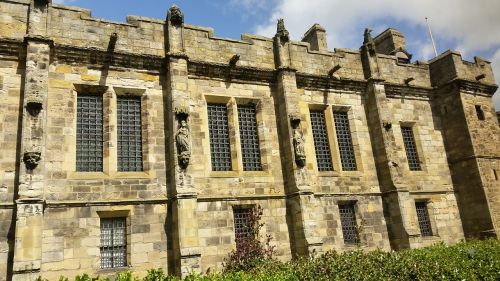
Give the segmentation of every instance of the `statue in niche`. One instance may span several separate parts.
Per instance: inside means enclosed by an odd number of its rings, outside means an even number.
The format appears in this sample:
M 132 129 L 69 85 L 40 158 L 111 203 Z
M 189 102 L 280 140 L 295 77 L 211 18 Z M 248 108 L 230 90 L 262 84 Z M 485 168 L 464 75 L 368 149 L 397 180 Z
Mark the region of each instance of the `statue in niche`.
M 293 142 L 295 154 L 295 160 L 298 166 L 303 167 L 305 166 L 306 161 L 306 157 L 304 145 L 304 138 L 298 127 L 297 127 L 293 129 Z
M 176 140 L 178 156 L 179 165 L 184 168 L 188 166 L 190 159 L 191 152 L 190 143 L 190 132 L 187 125 L 187 121 L 184 119 L 180 121 L 180 123 L 179 128 L 176 133 Z

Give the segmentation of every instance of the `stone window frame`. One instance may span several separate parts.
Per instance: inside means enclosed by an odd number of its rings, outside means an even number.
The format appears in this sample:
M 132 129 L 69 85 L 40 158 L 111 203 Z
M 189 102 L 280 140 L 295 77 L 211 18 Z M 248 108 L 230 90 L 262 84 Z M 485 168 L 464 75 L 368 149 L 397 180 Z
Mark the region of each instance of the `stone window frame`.
M 98 262 L 99 260 L 99 269 L 96 271 L 103 273 L 114 272 L 118 272 L 128 270 L 132 267 L 131 260 L 132 239 L 132 235 L 131 210 L 128 209 L 124 210 L 98 210 L 97 213 L 99 222 L 97 226 L 99 230 L 99 234 L 98 236 L 99 242 L 97 246 L 99 251 Z M 101 248 L 100 240 L 100 236 L 101 230 L 100 223 L 102 219 L 112 219 L 115 218 L 124 218 L 126 222 L 126 266 L 122 267 L 106 268 L 101 268 L 100 264 L 101 258 L 100 248 Z
M 210 95 L 204 95 L 205 105 L 203 111 L 204 116 L 208 116 L 207 104 L 212 103 L 225 104 L 228 111 L 228 122 L 230 143 L 231 155 L 231 171 L 212 171 L 210 144 L 208 118 L 204 122 L 205 129 L 207 133 L 207 137 L 204 146 L 207 152 L 206 163 L 211 163 L 205 166 L 210 177 L 228 177 L 251 176 L 262 176 L 271 175 L 270 163 L 271 163 L 271 151 L 268 146 L 270 137 L 266 135 L 265 130 L 264 114 L 262 108 L 262 100 L 259 98 L 250 98 Z M 245 171 L 243 165 L 243 160 L 241 148 L 240 132 L 238 118 L 238 113 L 237 109 L 238 105 L 248 105 L 250 104 L 254 105 L 256 110 L 256 116 L 258 136 L 262 170 L 256 171 Z
M 231 208 L 231 216 L 232 226 L 233 230 L 232 233 L 234 244 L 238 248 L 236 236 L 236 231 L 237 231 L 235 223 L 235 219 L 234 214 L 235 216 L 235 210 L 251 210 L 251 209 L 256 207 L 256 204 L 238 204 L 236 205 L 232 205 Z
M 429 197 L 420 195 L 422 196 L 418 196 L 413 200 L 414 202 L 413 207 L 416 226 L 417 229 L 419 234 L 422 239 L 434 239 L 439 236 L 438 229 L 436 224 L 434 203 Z M 422 202 L 426 204 L 427 210 L 428 215 L 432 233 L 432 235 L 428 236 L 421 236 L 419 223 L 416 211 L 416 203 L 419 203 L 417 202 Z
M 148 103 L 147 92 L 146 88 L 132 88 L 116 86 L 105 86 L 86 84 L 73 84 L 72 95 L 74 117 L 73 124 L 73 132 L 68 139 L 68 157 L 65 157 L 64 166 L 68 168 L 69 179 L 88 179 L 123 178 L 154 178 L 155 174 L 150 159 L 150 151 L 152 151 L 148 144 L 149 130 L 148 111 L 152 105 Z M 77 106 L 77 95 L 82 94 L 102 95 L 103 99 L 103 172 L 82 172 L 76 170 L 76 142 L 77 114 L 76 110 Z M 141 96 L 141 114 L 143 167 L 143 171 L 122 172 L 118 171 L 117 139 L 118 135 L 117 120 L 117 96 Z
M 308 157 L 311 157 L 314 171 L 318 176 L 325 177 L 331 176 L 354 177 L 359 177 L 364 171 L 363 159 L 361 153 L 359 134 L 358 133 L 359 129 L 355 122 L 355 111 L 352 106 L 335 104 L 309 104 L 306 118 L 307 124 L 307 134 L 310 136 L 307 140 L 310 145 L 308 143 L 306 150 L 308 154 Z M 315 152 L 313 134 L 311 125 L 310 112 L 312 110 L 323 110 L 325 113 L 325 119 L 333 167 L 333 171 L 318 171 L 316 155 Z M 346 112 L 348 116 L 350 130 L 356 165 L 356 170 L 348 171 L 343 170 L 340 157 L 340 153 L 334 119 L 334 111 L 339 111 Z
M 398 132 L 393 132 L 398 135 L 394 137 L 399 144 L 402 149 L 400 152 L 401 158 L 405 160 L 403 164 L 406 171 L 412 175 L 418 175 L 422 174 L 427 173 L 427 165 L 426 165 L 424 149 L 423 149 L 421 136 L 420 131 L 420 127 L 416 121 L 400 121 L 399 124 Z M 403 138 L 402 131 L 401 127 L 411 127 L 412 129 L 414 140 L 419 161 L 420 165 L 420 170 L 412 170 L 410 169 Z

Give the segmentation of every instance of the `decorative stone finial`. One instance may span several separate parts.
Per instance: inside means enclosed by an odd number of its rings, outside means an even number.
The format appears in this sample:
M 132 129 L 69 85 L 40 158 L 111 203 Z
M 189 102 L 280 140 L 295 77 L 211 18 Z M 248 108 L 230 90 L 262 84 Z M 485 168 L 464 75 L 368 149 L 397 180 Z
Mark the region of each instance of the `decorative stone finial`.
M 169 10 L 168 14 L 168 18 L 173 26 L 181 26 L 184 22 L 184 15 L 178 6 L 174 4 Z
M 23 156 L 23 162 L 24 162 L 27 169 L 28 170 L 34 170 L 38 165 L 41 159 L 41 153 L 39 152 L 25 152 Z
M 284 42 L 290 41 L 289 40 L 289 33 L 286 29 L 284 24 L 284 20 L 282 19 L 278 19 L 277 27 L 277 31 L 276 36 L 277 36 Z

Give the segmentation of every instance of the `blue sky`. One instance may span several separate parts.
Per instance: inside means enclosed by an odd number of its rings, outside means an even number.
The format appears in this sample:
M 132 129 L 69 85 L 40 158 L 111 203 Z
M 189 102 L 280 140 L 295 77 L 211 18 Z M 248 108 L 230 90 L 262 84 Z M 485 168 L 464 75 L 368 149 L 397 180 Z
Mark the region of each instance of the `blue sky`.
M 410 53 L 414 54 L 414 60 L 428 60 L 434 56 L 425 23 L 425 16 L 429 17 L 437 45 L 438 53 L 451 49 L 461 52 L 465 60 L 473 60 L 473 56 L 480 56 L 492 61 L 497 80 L 500 81 L 500 16 L 500 0 L 365 0 L 192 0 L 179 0 L 175 1 L 157 0 L 54 0 L 54 2 L 91 9 L 93 16 L 118 21 L 125 21 L 126 15 L 137 15 L 165 19 L 168 8 L 175 3 L 184 11 L 186 23 L 214 28 L 216 35 L 222 37 L 239 38 L 241 33 L 250 33 L 271 36 L 275 33 L 276 18 L 283 18 L 293 40 L 300 40 L 305 31 L 314 23 L 318 23 L 327 29 L 329 48 L 358 48 L 361 44 L 364 27 L 370 27 L 376 35 L 390 26 L 399 30 L 405 35 Z M 500 94 L 494 96 L 497 111 L 500 110 Z

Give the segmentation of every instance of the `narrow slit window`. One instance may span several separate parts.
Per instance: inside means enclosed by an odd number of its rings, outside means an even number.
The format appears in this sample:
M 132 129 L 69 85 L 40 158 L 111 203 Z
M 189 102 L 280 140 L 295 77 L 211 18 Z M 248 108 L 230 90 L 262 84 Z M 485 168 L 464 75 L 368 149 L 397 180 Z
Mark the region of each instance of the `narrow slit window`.
M 351 204 L 343 204 L 339 205 L 339 210 L 342 229 L 344 241 L 347 244 L 356 244 L 360 243 L 359 235 L 358 230 L 355 213 L 355 208 L 354 204 L 350 203 Z
M 259 140 L 256 116 L 256 109 L 254 105 L 246 106 L 242 106 L 238 105 L 238 119 L 240 135 L 241 149 L 242 153 L 243 167 L 244 171 L 261 171 L 262 169 L 260 151 Z
M 494 179 L 497 181 L 499 180 L 497 171 L 498 170 L 494 169 L 493 170 Z
M 311 111 L 310 113 L 311 123 L 317 163 L 318 169 L 320 171 L 333 171 L 333 165 L 332 165 L 330 149 L 325 119 L 324 111 Z
M 208 113 L 209 133 L 211 156 L 212 171 L 231 171 L 232 167 L 231 160 L 231 153 L 229 133 L 228 120 L 227 107 L 223 104 L 208 104 L 207 109 Z
M 99 172 L 103 171 L 103 105 L 102 96 L 92 95 L 77 95 L 77 116 L 76 151 L 76 170 L 80 172 Z
M 485 116 L 483 111 L 480 105 L 475 105 L 476 114 L 479 121 L 480 120 L 485 120 Z
M 338 144 L 342 167 L 343 171 L 353 171 L 357 169 L 355 155 L 352 140 L 351 133 L 348 116 L 347 112 L 340 111 L 338 112 L 334 112 L 334 118 L 335 126 L 337 137 Z
M 415 205 L 416 205 L 416 209 L 418 221 L 422 237 L 423 236 L 432 236 L 432 230 L 428 211 L 427 204 L 426 202 L 416 202 Z
M 252 210 L 251 208 L 238 208 L 233 210 L 234 228 L 236 244 L 238 248 L 244 240 L 252 238 L 252 231 L 250 223 L 250 218 Z
M 126 218 L 108 218 L 100 220 L 100 265 L 102 269 L 125 267 L 127 266 L 127 246 L 126 223 Z
M 141 101 L 140 97 L 118 97 L 117 102 L 118 137 L 118 171 L 143 171 L 142 145 L 142 141 L 141 106 Z
M 412 127 L 401 127 L 402 135 L 408 161 L 409 167 L 411 171 L 417 171 L 421 170 L 421 167 L 417 150 L 415 141 Z

